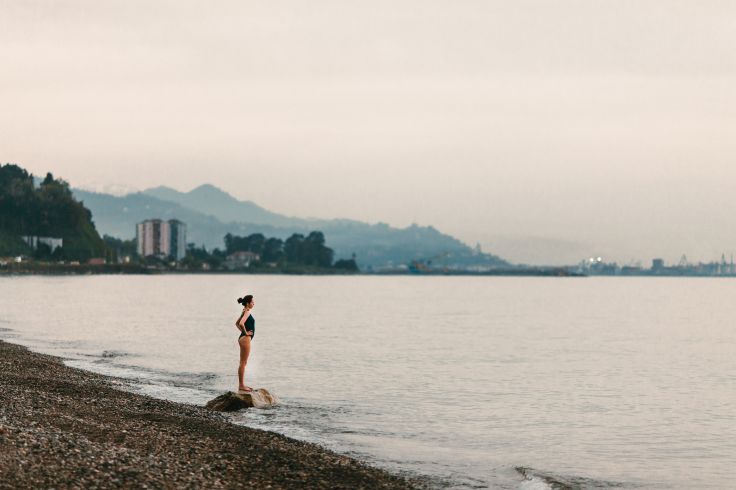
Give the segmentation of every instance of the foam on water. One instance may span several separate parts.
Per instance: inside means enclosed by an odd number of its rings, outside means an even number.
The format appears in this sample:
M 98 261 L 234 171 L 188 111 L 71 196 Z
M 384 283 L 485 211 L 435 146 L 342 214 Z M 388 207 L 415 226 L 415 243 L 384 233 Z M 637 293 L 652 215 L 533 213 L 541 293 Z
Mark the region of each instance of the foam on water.
M 553 486 L 552 486 L 542 478 L 533 476 L 524 479 L 519 486 L 519 490 L 555 490 Z
M 172 373 L 159 370 L 148 369 L 121 363 L 111 362 L 111 359 L 117 359 L 131 357 L 124 353 L 117 353 L 113 356 L 103 354 L 98 357 L 87 354 L 83 357 L 65 360 L 65 365 L 109 376 L 125 379 L 129 381 L 128 387 L 133 391 L 157 398 L 183 403 L 202 405 L 216 395 L 216 391 L 205 389 L 203 381 L 214 376 L 210 374 Z
M 526 490 L 541 490 L 545 489 L 562 490 L 589 489 L 600 489 L 635 488 L 637 485 L 630 483 L 626 484 L 619 482 L 604 481 L 578 476 L 556 474 L 551 472 L 545 472 L 525 467 L 515 467 L 516 471 L 523 476 L 524 480 L 521 487 Z

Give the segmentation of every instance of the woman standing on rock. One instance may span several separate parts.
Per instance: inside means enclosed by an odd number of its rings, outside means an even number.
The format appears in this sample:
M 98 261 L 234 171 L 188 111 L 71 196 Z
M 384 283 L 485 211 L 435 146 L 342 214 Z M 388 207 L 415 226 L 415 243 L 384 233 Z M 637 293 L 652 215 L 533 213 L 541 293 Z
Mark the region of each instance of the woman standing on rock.
M 245 369 L 251 348 L 251 342 L 254 336 L 255 330 L 255 321 L 250 312 L 256 304 L 252 295 L 246 295 L 242 298 L 238 298 L 238 303 L 243 305 L 243 311 L 235 324 L 241 333 L 238 339 L 240 350 L 240 360 L 238 372 L 239 392 L 250 392 L 254 390 L 244 384 L 244 375 Z

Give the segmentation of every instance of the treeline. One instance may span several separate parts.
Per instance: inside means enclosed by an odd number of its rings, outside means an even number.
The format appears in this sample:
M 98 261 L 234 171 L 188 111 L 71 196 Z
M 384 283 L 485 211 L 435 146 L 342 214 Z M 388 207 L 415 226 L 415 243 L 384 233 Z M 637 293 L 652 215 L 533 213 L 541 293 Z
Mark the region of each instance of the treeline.
M 124 262 L 125 258 L 134 262 L 138 262 L 137 243 L 136 238 L 126 240 L 117 238 L 106 234 L 103 236 L 103 240 L 108 249 L 108 261 L 111 263 L 115 263 Z
M 263 262 L 272 263 L 285 262 L 295 264 L 322 267 L 331 267 L 334 254 L 333 250 L 325 245 L 325 238 L 323 233 L 319 231 L 312 231 L 309 235 L 293 234 L 284 241 L 278 238 L 265 238 L 263 234 L 257 233 L 242 238 L 228 233 L 224 238 L 227 255 L 240 251 L 248 251 L 259 255 Z
M 217 248 L 210 253 L 203 247 L 197 247 L 193 244 L 189 244 L 187 251 L 187 257 L 181 263 L 195 267 L 199 264 L 205 263 L 215 270 L 228 265 L 227 258 L 237 252 L 250 252 L 257 257 L 249 267 L 263 267 L 285 269 L 296 267 L 302 267 L 319 269 L 334 268 L 356 272 L 358 268 L 354 258 L 338 260 L 333 265 L 334 251 L 325 245 L 326 241 L 323 233 L 319 231 L 313 231 L 306 236 L 296 233 L 284 240 L 257 233 L 242 237 L 230 234 L 225 235 L 224 239 L 225 249 L 221 250 Z
M 91 213 L 82 203 L 74 199 L 68 183 L 48 173 L 39 186 L 35 187 L 33 176 L 21 167 L 13 164 L 0 165 L 0 255 L 30 254 L 39 259 L 68 260 L 86 260 L 93 257 L 105 257 L 106 247 L 94 226 Z M 63 246 L 52 251 L 48 245 L 40 244 L 33 252 L 21 237 L 34 236 L 63 238 Z

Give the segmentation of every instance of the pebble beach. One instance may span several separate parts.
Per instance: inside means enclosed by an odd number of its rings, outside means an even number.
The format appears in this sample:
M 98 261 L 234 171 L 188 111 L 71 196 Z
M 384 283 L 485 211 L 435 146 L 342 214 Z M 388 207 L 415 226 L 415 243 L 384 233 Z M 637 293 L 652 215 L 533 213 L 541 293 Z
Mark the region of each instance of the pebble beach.
M 409 479 L 366 465 L 355 459 L 332 452 L 316 445 L 291 439 L 278 434 L 231 424 L 226 415 L 197 406 L 161 400 L 130 392 L 126 381 L 68 367 L 57 357 L 34 353 L 24 347 L 0 341 L 0 489 L 37 488 L 372 488 L 398 489 L 427 487 L 423 481 Z

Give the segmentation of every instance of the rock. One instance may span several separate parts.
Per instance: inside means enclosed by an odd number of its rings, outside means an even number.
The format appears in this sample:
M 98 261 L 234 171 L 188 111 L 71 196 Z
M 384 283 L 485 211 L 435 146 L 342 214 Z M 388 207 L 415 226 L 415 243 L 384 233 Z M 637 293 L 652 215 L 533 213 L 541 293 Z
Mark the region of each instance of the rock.
M 206 404 L 206 408 L 218 411 L 234 411 L 246 408 L 265 408 L 273 406 L 278 403 L 278 398 L 263 387 L 247 393 L 236 393 L 231 391 L 217 397 Z

